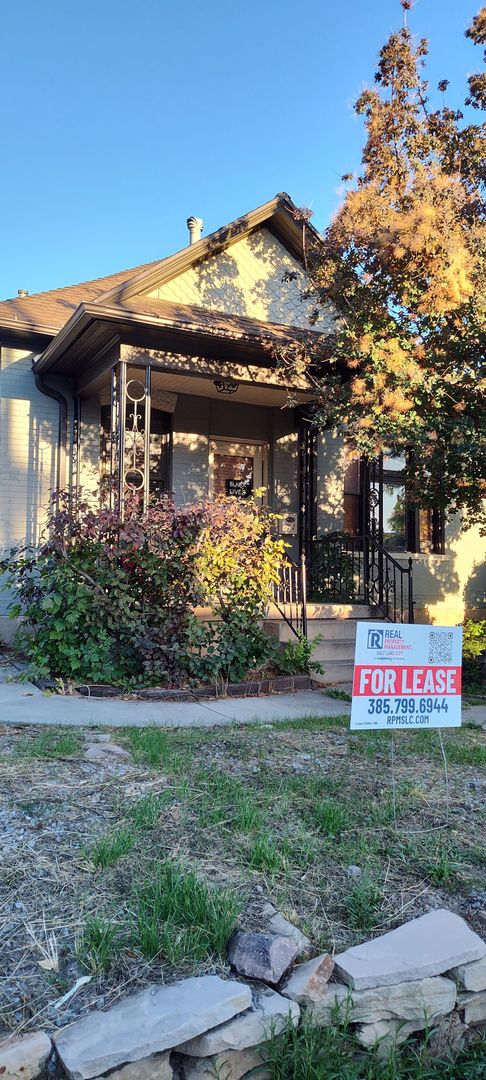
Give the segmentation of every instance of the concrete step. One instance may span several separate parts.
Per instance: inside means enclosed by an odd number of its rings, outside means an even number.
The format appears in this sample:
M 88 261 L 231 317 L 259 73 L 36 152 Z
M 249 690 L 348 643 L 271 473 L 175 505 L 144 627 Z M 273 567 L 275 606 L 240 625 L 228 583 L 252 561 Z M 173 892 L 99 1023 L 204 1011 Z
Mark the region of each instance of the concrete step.
M 354 666 L 352 661 L 343 659 L 343 660 L 336 659 L 336 660 L 324 662 L 321 661 L 323 672 L 319 673 L 312 672 L 312 680 L 320 685 L 325 686 L 325 685 L 338 686 L 342 684 L 348 684 L 352 683 L 353 677 Z
M 324 640 L 319 642 L 315 647 L 312 654 L 312 658 L 323 664 L 330 661 L 345 661 L 354 662 L 355 648 L 355 641 L 353 637 L 346 640 Z
M 308 620 L 318 619 L 343 620 L 348 619 L 369 620 L 383 617 L 376 607 L 371 605 L 318 603 L 308 602 L 307 607 Z M 271 602 L 267 607 L 266 618 L 271 620 L 282 618 L 279 609 Z M 283 609 L 288 616 L 291 612 L 290 605 L 286 605 Z M 295 613 L 300 610 L 294 604 L 291 611 Z
M 307 629 L 307 636 L 311 641 L 320 636 L 324 642 L 352 642 L 354 647 L 356 636 L 356 627 L 359 620 L 343 619 L 309 619 Z M 281 642 L 286 642 L 296 637 L 285 619 L 275 620 L 266 619 L 263 623 L 264 630 Z

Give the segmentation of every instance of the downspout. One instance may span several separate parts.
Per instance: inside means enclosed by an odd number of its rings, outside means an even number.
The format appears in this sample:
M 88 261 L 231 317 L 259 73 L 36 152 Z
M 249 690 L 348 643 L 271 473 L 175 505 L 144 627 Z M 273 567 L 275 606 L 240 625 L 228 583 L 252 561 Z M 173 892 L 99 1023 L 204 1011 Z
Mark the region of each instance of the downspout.
M 46 396 L 58 402 L 59 408 L 58 447 L 56 478 L 56 506 L 58 503 L 58 498 L 59 492 L 65 490 L 66 482 L 66 458 L 67 436 L 67 417 L 68 407 L 66 397 L 59 391 L 47 386 L 44 382 L 43 378 L 35 368 L 34 361 L 32 367 L 37 389 Z

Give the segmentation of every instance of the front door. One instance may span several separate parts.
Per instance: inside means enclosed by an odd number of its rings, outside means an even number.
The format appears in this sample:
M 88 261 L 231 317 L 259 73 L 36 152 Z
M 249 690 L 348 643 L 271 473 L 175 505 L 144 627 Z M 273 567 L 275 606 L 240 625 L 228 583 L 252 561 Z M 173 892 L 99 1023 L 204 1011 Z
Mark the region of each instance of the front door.
M 227 439 L 213 439 L 210 443 L 209 474 L 209 492 L 212 497 L 223 495 L 244 498 L 251 497 L 257 489 L 267 488 L 268 479 L 267 474 L 268 448 L 264 443 L 237 442 Z M 266 489 L 260 501 L 266 501 Z

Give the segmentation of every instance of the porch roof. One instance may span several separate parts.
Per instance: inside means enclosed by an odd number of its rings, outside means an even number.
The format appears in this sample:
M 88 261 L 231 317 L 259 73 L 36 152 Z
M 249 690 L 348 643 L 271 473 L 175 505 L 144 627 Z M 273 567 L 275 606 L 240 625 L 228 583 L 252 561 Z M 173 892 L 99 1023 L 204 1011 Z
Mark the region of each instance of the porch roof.
M 254 319 L 143 296 L 120 300 L 117 304 L 81 304 L 36 362 L 35 367 L 39 372 L 88 378 L 91 366 L 99 372 L 113 363 L 112 347 L 121 342 L 165 351 L 224 360 L 245 360 L 268 368 L 274 365 L 276 352 L 292 344 L 301 343 L 325 356 L 327 338 L 319 333 L 281 324 L 272 324 Z

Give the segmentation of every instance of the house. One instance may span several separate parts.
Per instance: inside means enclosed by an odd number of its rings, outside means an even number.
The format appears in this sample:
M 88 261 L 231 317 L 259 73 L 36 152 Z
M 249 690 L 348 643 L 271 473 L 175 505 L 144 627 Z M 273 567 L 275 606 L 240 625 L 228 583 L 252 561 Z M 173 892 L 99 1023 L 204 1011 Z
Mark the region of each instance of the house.
M 400 459 L 392 454 L 366 469 L 341 440 L 316 431 L 312 424 L 312 389 L 305 378 L 289 380 L 275 358 L 287 349 L 309 339 L 326 354 L 335 316 L 331 307 L 321 309 L 319 321 L 311 323 L 312 297 L 301 299 L 308 285 L 304 242 L 308 225 L 285 193 L 204 238 L 199 219 L 189 218 L 190 242 L 170 257 L 88 282 L 33 295 L 24 292 L 0 304 L 0 549 L 22 540 L 37 544 L 51 489 L 97 488 L 100 482 L 122 510 L 127 491 L 138 490 L 145 500 L 170 490 L 179 504 L 219 492 L 242 496 L 264 487 L 263 498 L 282 516 L 280 525 L 295 561 L 305 552 L 316 602 L 372 601 L 391 619 L 407 618 L 413 568 L 415 619 L 455 624 L 483 609 L 485 577 L 480 537 L 473 531 L 462 534 L 457 520 L 443 526 L 437 515 L 408 512 Z M 7 597 L 3 595 L 0 617 L 7 634 Z

